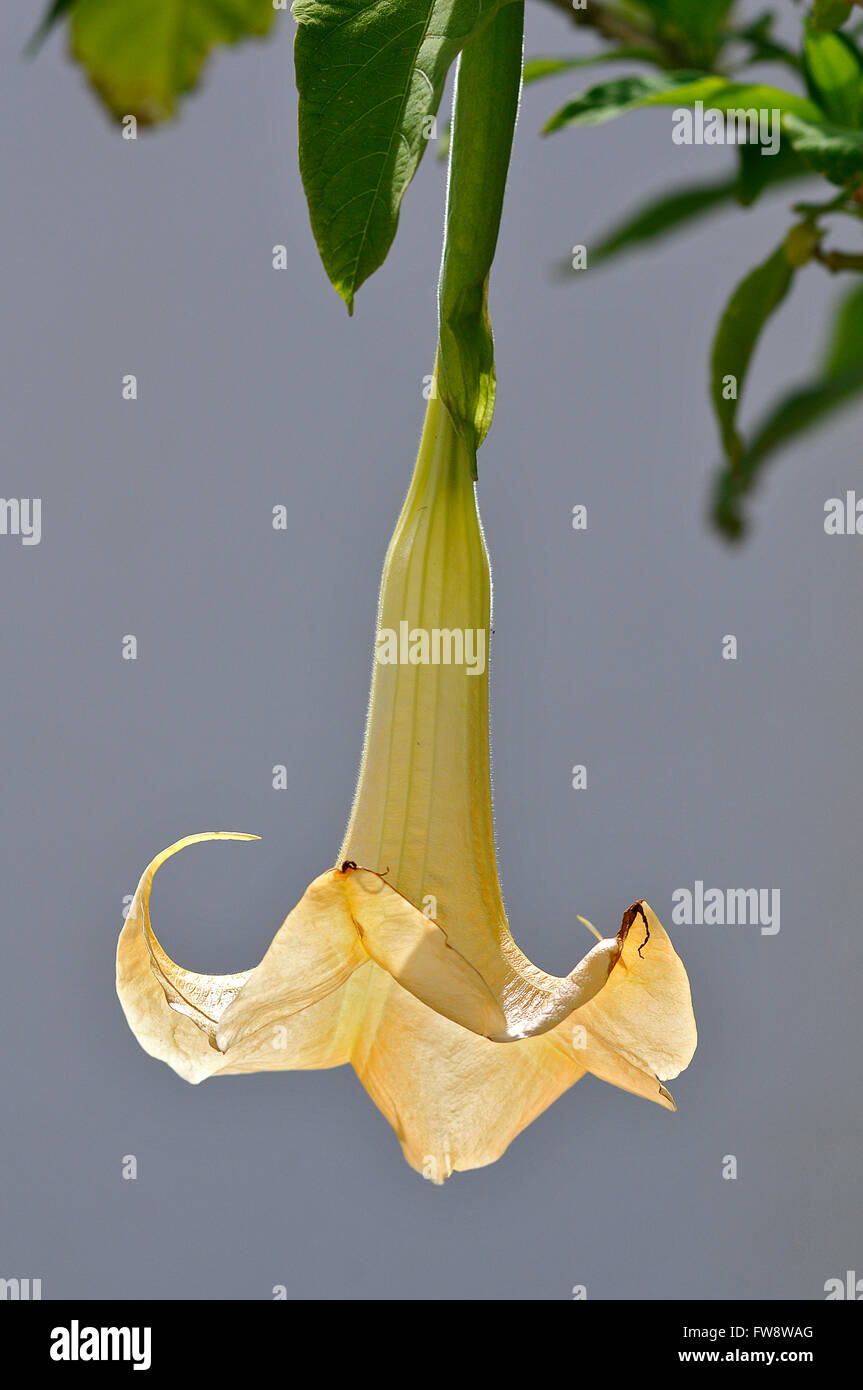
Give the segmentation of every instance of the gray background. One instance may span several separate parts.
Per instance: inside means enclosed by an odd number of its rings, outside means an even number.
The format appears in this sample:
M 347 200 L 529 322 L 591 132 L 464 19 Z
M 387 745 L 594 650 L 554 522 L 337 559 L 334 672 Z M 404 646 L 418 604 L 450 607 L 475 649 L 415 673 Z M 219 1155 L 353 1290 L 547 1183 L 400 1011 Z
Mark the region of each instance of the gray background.
M 406 200 L 396 248 L 348 318 L 319 266 L 297 174 L 290 21 L 272 42 L 218 55 L 177 125 L 129 144 L 109 125 L 56 36 L 34 66 L 18 59 L 34 6 L 19 0 L 2 7 L 3 248 L 2 495 L 43 497 L 42 545 L 2 538 L 2 1091 L 0 1276 L 42 1278 L 44 1297 L 267 1298 L 280 1282 L 292 1298 L 566 1298 L 578 1282 L 595 1298 L 822 1298 L 825 1279 L 863 1266 L 860 1224 L 860 837 L 861 541 L 823 535 L 824 499 L 862 485 L 858 413 L 785 454 L 760 499 L 749 545 L 733 554 L 705 526 L 707 484 L 717 451 L 705 390 L 709 334 L 731 285 L 783 235 L 790 194 L 720 217 L 682 241 L 561 285 L 549 267 L 635 202 L 673 179 L 724 169 L 731 152 L 673 147 L 668 111 L 541 140 L 541 121 L 584 81 L 579 74 L 530 89 L 524 103 L 492 293 L 500 382 L 498 417 L 480 460 L 482 509 L 495 567 L 494 739 L 496 812 L 503 880 L 515 938 L 543 968 L 564 972 L 589 944 L 576 912 L 613 932 L 629 902 L 644 895 L 670 926 L 671 892 L 692 883 L 782 889 L 782 931 L 771 939 L 751 927 L 672 927 L 692 978 L 701 1048 L 675 1086 L 676 1117 L 588 1077 L 519 1137 L 501 1162 L 433 1188 L 404 1165 L 397 1142 L 350 1070 L 217 1079 L 193 1089 L 139 1050 L 113 995 L 113 956 L 123 900 L 152 854 L 184 834 L 215 827 L 259 832 L 261 844 L 198 847 L 163 868 L 154 891 L 154 921 L 169 951 L 188 967 L 218 972 L 253 965 L 309 880 L 333 861 L 349 807 L 361 746 L 379 564 L 413 464 L 432 352 L 444 167 L 427 158 Z M 745 418 L 814 363 L 831 286 L 818 267 L 806 272 L 759 353 Z M 588 50 L 560 16 L 530 4 L 528 53 Z M 573 503 L 589 505 L 588 533 L 571 532 Z M 139 376 L 138 403 L 121 401 L 121 375 Z M 570 790 L 573 763 L 588 764 L 589 790 Z M 290 272 L 271 270 L 275 242 L 288 244 Z M 738 635 L 740 660 L 720 660 L 721 637 Z M 138 662 L 120 660 L 124 633 L 139 637 Z M 288 533 L 271 530 L 271 507 L 288 506 Z M 289 791 L 271 789 L 273 764 L 288 765 Z M 139 1181 L 121 1180 L 121 1158 L 138 1156 Z M 739 1180 L 721 1180 L 724 1154 L 738 1156 Z

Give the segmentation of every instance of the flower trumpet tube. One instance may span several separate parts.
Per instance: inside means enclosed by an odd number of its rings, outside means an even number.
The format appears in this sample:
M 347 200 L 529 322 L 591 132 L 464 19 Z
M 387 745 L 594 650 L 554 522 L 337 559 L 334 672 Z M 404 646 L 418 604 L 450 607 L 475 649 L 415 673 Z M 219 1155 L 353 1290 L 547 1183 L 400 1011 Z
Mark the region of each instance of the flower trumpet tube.
M 617 935 L 598 942 L 566 977 L 550 976 L 531 963 L 510 934 L 498 879 L 492 815 L 489 731 L 490 568 L 475 497 L 476 451 L 488 427 L 494 398 L 494 370 L 485 292 L 495 245 L 520 83 L 522 6 L 511 2 L 465 47 L 459 68 L 452 139 L 437 367 L 413 477 L 387 553 L 380 591 L 371 692 L 360 776 L 338 864 L 314 879 L 255 969 L 225 977 L 192 973 L 173 962 L 154 933 L 148 908 L 154 874 L 168 857 L 196 840 L 256 838 L 222 831 L 192 836 L 161 852 L 141 878 L 117 946 L 117 988 L 128 1022 L 144 1049 L 193 1083 L 215 1074 L 350 1064 L 397 1134 L 408 1163 L 434 1181 L 496 1160 L 520 1131 L 587 1072 L 674 1109 L 664 1084 L 688 1064 L 697 1040 L 686 973 L 658 919 L 644 901 L 627 908 Z
M 486 993 L 426 999 L 441 1014 L 496 1041 L 510 1041 L 547 1031 L 600 991 L 620 954 L 617 939 L 599 943 L 566 978 L 549 977 L 532 965 L 516 946 L 507 923 L 497 874 L 492 813 L 489 729 L 489 641 L 491 630 L 491 585 L 489 561 L 476 504 L 471 452 L 443 404 L 431 397 L 415 473 L 386 557 L 380 594 L 375 661 L 365 746 L 355 802 L 339 860 L 387 868 L 387 879 L 411 904 L 426 904 L 451 949 L 472 966 Z M 394 974 L 386 957 L 378 962 Z

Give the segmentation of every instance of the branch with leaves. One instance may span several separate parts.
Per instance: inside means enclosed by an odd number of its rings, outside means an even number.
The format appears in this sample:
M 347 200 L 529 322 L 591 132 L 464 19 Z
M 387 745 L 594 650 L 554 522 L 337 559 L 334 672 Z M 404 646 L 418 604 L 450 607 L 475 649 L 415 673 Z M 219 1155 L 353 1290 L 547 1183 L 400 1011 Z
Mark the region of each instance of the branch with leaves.
M 777 112 L 781 138 L 776 152 L 766 157 L 751 129 L 735 151 L 736 170 L 662 191 L 600 234 L 589 247 L 592 268 L 686 230 L 730 206 L 751 207 L 766 194 L 806 180 L 827 183 L 827 194 L 794 203 L 776 248 L 733 289 L 715 335 L 711 355 L 711 392 L 724 457 L 715 480 L 711 514 L 721 533 L 732 540 L 745 534 L 752 500 L 769 458 L 863 394 L 863 333 L 856 285 L 840 304 L 828 334 L 831 345 L 820 371 L 784 396 L 750 431 L 738 419 L 744 386 L 762 334 L 805 266 L 845 277 L 863 272 L 860 223 L 863 216 L 863 0 L 819 0 L 800 8 L 800 42 L 792 46 L 778 38 L 773 11 L 743 23 L 734 0 L 558 0 L 541 0 L 564 15 L 574 32 L 600 42 L 598 53 L 535 57 L 525 63 L 524 81 L 534 83 L 610 62 L 631 70 L 576 94 L 548 119 L 544 133 L 573 132 L 655 106 L 718 114 L 725 120 Z M 447 74 L 467 42 L 481 34 L 501 7 L 497 0 L 296 0 L 296 65 L 300 104 L 300 164 L 315 236 L 327 274 L 351 311 L 357 289 L 384 262 L 397 231 L 400 203 L 429 142 Z M 113 120 L 133 117 L 145 126 L 172 119 L 216 46 L 269 35 L 281 0 L 183 0 L 184 24 L 170 22 L 178 0 L 54 0 L 30 46 L 35 51 L 56 24 L 66 24 L 71 55 L 80 63 Z M 777 85 L 760 76 L 768 65 L 781 75 Z M 477 339 L 476 362 L 489 354 Z
M 777 41 L 771 13 L 744 27 L 734 24 L 735 5 L 719 0 L 695 6 L 679 0 L 641 0 L 624 6 L 589 7 L 600 35 L 608 16 L 638 14 L 640 37 L 650 45 L 636 55 L 611 48 L 598 59 L 632 62 L 647 70 L 592 86 L 562 106 L 545 124 L 546 134 L 587 127 L 657 105 L 745 123 L 748 141 L 736 147 L 737 173 L 664 192 L 611 227 L 590 249 L 593 266 L 678 232 L 732 204 L 750 208 L 767 192 L 795 181 L 820 178 L 833 187 L 829 197 L 792 205 L 793 220 L 778 245 L 732 292 L 715 334 L 711 354 L 711 392 L 724 458 L 714 481 L 711 517 L 726 539 L 740 539 L 748 525 L 750 500 L 775 452 L 863 394 L 863 296 L 856 286 L 840 304 L 830 331 L 830 345 L 819 373 L 786 393 L 746 435 L 737 420 L 742 393 L 761 336 L 806 265 L 821 266 L 833 275 L 863 272 L 863 252 L 854 248 L 863 215 L 863 55 L 852 20 L 855 6 L 845 0 L 822 0 L 801 16 L 800 48 L 796 51 Z M 526 81 L 539 81 L 580 65 L 581 59 L 543 58 L 526 64 Z M 762 151 L 750 119 L 775 112 L 780 126 L 775 154 Z M 794 76 L 793 87 L 775 86 L 749 74 L 767 64 L 779 65 Z M 837 217 L 850 232 L 852 246 L 832 245 Z M 683 59 L 676 69 L 669 60 L 672 53 Z

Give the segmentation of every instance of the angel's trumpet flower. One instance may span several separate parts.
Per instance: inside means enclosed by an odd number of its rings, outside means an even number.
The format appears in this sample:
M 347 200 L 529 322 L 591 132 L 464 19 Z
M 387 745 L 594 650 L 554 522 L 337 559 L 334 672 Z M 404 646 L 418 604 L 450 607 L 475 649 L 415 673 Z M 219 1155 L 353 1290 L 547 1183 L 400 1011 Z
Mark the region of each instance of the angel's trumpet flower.
M 519 1132 L 587 1071 L 672 1109 L 674 1103 L 662 1083 L 688 1065 L 696 1043 L 687 975 L 661 925 L 645 902 L 628 908 L 616 937 L 599 941 L 567 977 L 550 976 L 533 965 L 516 945 L 507 924 L 497 875 L 491 801 L 488 708 L 491 583 L 474 488 L 476 451 L 489 426 L 494 397 L 493 349 L 486 300 L 521 80 L 523 4 L 509 2 L 465 47 L 460 63 L 451 144 L 445 248 L 441 275 L 438 367 L 414 475 L 386 557 L 381 587 L 372 689 L 361 770 L 350 822 L 337 865 L 313 881 L 254 970 L 231 976 L 196 975 L 172 963 L 153 934 L 148 911 L 153 875 L 166 858 L 194 840 L 255 837 L 215 833 L 193 836 L 163 851 L 143 873 L 120 938 L 117 966 L 118 992 L 131 1027 L 144 1048 L 194 1083 L 218 1072 L 329 1067 L 349 1062 L 398 1135 L 408 1162 L 433 1181 L 496 1160 Z
M 472 454 L 442 401 L 430 399 L 415 473 L 384 564 L 370 708 L 359 784 L 339 863 L 312 883 L 255 970 L 234 976 L 204 976 L 183 970 L 167 957 L 149 923 L 149 897 L 154 872 L 174 851 L 196 840 L 253 837 L 207 834 L 181 841 L 156 858 L 141 879 L 118 945 L 118 989 L 129 1023 L 144 1048 L 192 1082 L 216 1073 L 328 1066 L 349 1062 L 395 1129 L 409 1163 L 433 1179 L 495 1160 L 518 1132 L 587 1070 L 673 1109 L 671 1097 L 661 1084 L 688 1064 L 696 1042 L 687 976 L 662 927 L 645 902 L 630 907 L 616 936 L 598 943 L 567 977 L 547 976 L 525 957 L 510 935 L 498 884 L 492 819 L 488 726 L 490 572 L 472 484 Z

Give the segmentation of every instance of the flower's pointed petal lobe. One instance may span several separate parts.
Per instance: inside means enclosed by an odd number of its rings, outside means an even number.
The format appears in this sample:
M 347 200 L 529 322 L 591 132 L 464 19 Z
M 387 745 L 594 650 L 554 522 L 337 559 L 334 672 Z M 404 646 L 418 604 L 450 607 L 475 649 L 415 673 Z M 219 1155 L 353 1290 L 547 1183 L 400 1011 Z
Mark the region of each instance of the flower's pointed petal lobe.
M 187 971 L 171 960 L 155 936 L 149 916 L 149 898 L 155 872 L 166 859 L 187 845 L 214 839 L 254 839 L 258 837 L 222 832 L 211 832 L 185 838 L 165 850 L 149 865 L 142 876 L 117 947 L 117 990 L 131 1030 L 147 1052 L 171 1065 L 185 1080 L 197 1082 L 214 1073 L 340 1065 L 348 1060 L 358 1018 L 351 1011 L 349 998 L 339 998 L 339 989 L 358 966 L 369 964 L 346 905 L 341 877 L 332 870 L 314 882 L 280 930 L 259 968 L 233 975 L 211 976 Z M 279 976 L 278 966 L 286 967 L 284 979 Z
M 446 934 L 433 920 L 421 912 L 373 871 L 358 868 L 345 873 L 346 890 L 354 922 L 368 955 L 404 988 L 432 1010 L 473 1033 L 494 1038 L 507 1032 L 507 1020 L 502 1008 L 477 970 L 449 945 Z
M 370 1096 L 397 1133 L 407 1163 L 434 1183 L 442 1183 L 451 1173 L 481 1167 L 498 1159 L 516 1136 L 584 1074 L 584 1065 L 554 1045 L 554 1034 L 503 1046 L 471 1033 L 423 1005 L 374 964 L 354 977 L 351 986 L 359 989 L 361 977 L 366 991 L 362 1020 L 350 1061 Z
M 603 990 L 568 1021 L 585 1026 L 589 1037 L 605 1049 L 596 1072 L 603 1076 L 609 1051 L 636 1070 L 653 1074 L 661 1081 L 672 1079 L 688 1066 L 698 1041 L 687 973 L 659 919 L 646 902 L 638 902 L 625 912 L 618 940 L 621 944 L 620 958 Z M 585 1062 L 589 1070 L 595 1070 L 587 1056 Z
M 672 1111 L 676 1109 L 673 1098 L 652 1073 L 638 1068 L 621 1056 L 578 1022 L 579 1012 L 560 1025 L 549 1035 L 573 1060 L 599 1079 L 630 1093 L 652 1101 Z
M 147 867 L 140 880 L 119 939 L 117 953 L 117 991 L 130 1028 L 145 1051 L 172 1066 L 182 1077 L 195 1083 L 219 1070 L 222 1060 L 211 1044 L 219 1016 L 248 980 L 248 973 L 219 976 L 195 974 L 179 967 L 166 955 L 152 929 L 149 913 L 149 899 L 155 872 L 169 857 L 191 844 L 216 839 L 254 839 L 258 837 L 224 832 L 210 832 L 184 838 L 161 852 Z

